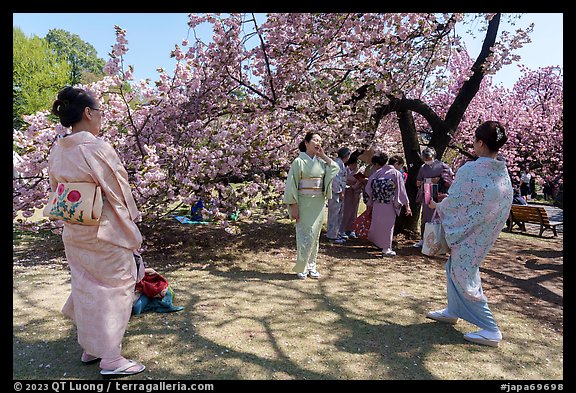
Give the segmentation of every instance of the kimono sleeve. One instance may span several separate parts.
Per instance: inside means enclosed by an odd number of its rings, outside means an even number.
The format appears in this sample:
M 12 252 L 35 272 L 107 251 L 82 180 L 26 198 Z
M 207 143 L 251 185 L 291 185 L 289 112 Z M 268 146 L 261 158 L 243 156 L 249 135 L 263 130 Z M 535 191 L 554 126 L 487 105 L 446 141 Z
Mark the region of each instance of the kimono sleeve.
M 368 179 L 367 183 L 365 187 L 365 192 L 367 196 L 366 205 L 368 207 L 373 205 L 373 194 L 372 183 L 374 179 L 373 173 Z
M 452 184 L 450 194 L 440 202 L 436 204 L 436 210 L 441 220 L 444 229 L 447 242 L 450 246 L 457 244 L 465 240 L 473 231 L 480 221 L 483 221 L 484 216 L 482 215 L 481 206 L 471 203 L 470 197 L 479 192 L 477 184 L 471 177 L 471 171 L 469 166 L 465 165 L 460 168 L 458 175 Z
M 284 193 L 283 198 L 283 203 L 289 205 L 298 203 L 298 185 L 300 180 L 302 176 L 298 158 L 297 160 L 296 158 L 292 163 L 286 180 Z
M 344 191 L 346 186 L 346 177 L 347 173 L 346 168 L 345 168 L 342 163 L 342 167 L 338 162 L 336 162 L 339 168 L 339 170 L 332 182 L 332 186 L 333 192 L 339 193 Z
M 333 180 L 340 171 L 340 168 L 338 164 L 335 160 L 332 160 L 330 165 L 326 165 L 326 169 L 325 180 Z
M 330 165 L 325 164 L 325 172 L 323 182 L 324 180 L 324 194 L 327 199 L 330 199 L 332 196 L 332 184 L 335 178 L 339 173 L 341 168 L 335 160 L 332 160 Z
M 55 192 L 57 188 L 58 184 L 58 183 L 53 174 L 51 169 L 55 153 L 55 149 L 57 149 L 58 148 L 56 144 L 52 147 L 52 149 L 49 156 L 48 163 L 48 173 L 49 187 L 51 192 Z
M 454 180 L 454 173 L 450 166 L 445 163 L 442 163 L 442 170 L 439 183 L 440 188 L 440 192 L 447 193 Z
M 351 187 L 355 190 L 359 189 L 361 185 L 359 180 L 355 177 L 355 174 L 349 169 L 351 168 L 347 168 L 346 171 L 346 184 Z
M 107 200 L 114 209 L 119 212 L 124 211 L 128 213 L 126 218 L 135 221 L 140 217 L 128 180 L 128 175 L 114 148 L 106 142 L 100 141 L 96 146 L 92 145 L 88 148 L 84 149 L 84 155 L 88 164 L 93 171 L 92 175 L 100 186 Z
M 422 164 L 417 174 L 416 180 L 422 182 L 424 179 L 424 169 L 426 164 Z
M 397 193 L 398 193 L 397 197 L 397 201 L 404 206 L 408 205 L 409 203 L 409 199 L 405 188 L 404 177 L 402 173 L 398 171 L 397 170 L 396 177 Z M 399 211 L 396 213 L 399 214 Z

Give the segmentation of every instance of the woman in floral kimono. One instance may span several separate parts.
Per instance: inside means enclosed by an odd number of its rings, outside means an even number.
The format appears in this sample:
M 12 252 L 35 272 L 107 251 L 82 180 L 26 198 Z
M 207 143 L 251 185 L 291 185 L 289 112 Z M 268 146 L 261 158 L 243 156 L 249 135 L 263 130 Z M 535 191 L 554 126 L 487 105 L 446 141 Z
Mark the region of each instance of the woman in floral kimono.
M 135 285 L 139 276 L 134 256 L 142 241 L 141 234 L 135 222 L 140 216 L 131 192 L 126 170 L 112 146 L 97 136 L 101 128 L 103 113 L 100 103 L 92 93 L 78 88 L 66 87 L 58 95 L 52 109 L 64 127 L 71 127 L 70 133 L 58 139 L 51 150 L 48 162 L 49 183 L 52 190 L 56 190 L 59 182 L 89 182 L 98 184 L 102 191 L 104 203 L 99 225 L 84 225 L 64 222 L 62 237 L 71 274 L 71 292 L 62 310 L 65 315 L 73 320 L 77 329 L 78 342 L 83 349 L 81 361 L 86 364 L 100 360 L 101 375 L 125 375 L 138 373 L 144 370 L 144 365 L 125 358 L 121 355 L 122 340 L 131 314 Z
M 403 176 L 398 170 L 391 165 L 386 165 L 388 158 L 385 153 L 381 153 L 376 160 L 380 168 L 369 177 L 365 190 L 368 196 L 367 209 L 372 215 L 372 220 L 368 236 L 369 240 L 382 249 L 382 256 L 391 257 L 397 255 L 392 249 L 393 232 L 396 218 L 400 213 L 402 206 L 406 206 L 406 215 L 412 214 L 405 188 Z
M 340 169 L 337 163 L 326 155 L 321 145 L 321 137 L 316 133 L 308 132 L 299 146 L 300 154 L 292 163 L 287 177 L 283 199 L 283 203 L 287 204 L 290 217 L 296 220 L 297 261 L 292 270 L 296 272 L 299 279 L 306 279 L 308 275 L 312 278 L 319 279 L 319 274 L 316 267 L 316 261 L 319 245 L 319 238 L 324 220 L 324 209 L 328 198 L 332 196 L 332 182 Z
M 484 345 L 497 346 L 502 339 L 502 335 L 490 309 L 482 289 L 479 269 L 485 257 L 498 237 L 508 217 L 512 202 L 513 190 L 505 162 L 497 160 L 497 153 L 507 140 L 504 127 L 496 121 L 486 121 L 475 130 L 474 152 L 479 156 L 475 161 L 465 163 L 457 172 L 448 196 L 439 203 L 431 201 L 429 205 L 437 211 L 446 235 L 446 240 L 450 248 L 450 255 L 446 264 L 447 292 L 448 305 L 445 309 L 429 312 L 426 317 L 436 320 L 453 324 L 461 318 L 481 328 L 481 330 L 464 334 L 464 339 Z

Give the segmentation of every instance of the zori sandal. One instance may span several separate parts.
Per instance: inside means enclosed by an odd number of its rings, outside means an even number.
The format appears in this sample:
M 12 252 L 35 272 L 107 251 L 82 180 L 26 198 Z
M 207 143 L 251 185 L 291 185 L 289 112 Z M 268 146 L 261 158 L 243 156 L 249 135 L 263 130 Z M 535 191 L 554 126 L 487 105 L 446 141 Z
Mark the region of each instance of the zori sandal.
M 101 360 L 101 358 L 89 354 L 85 352 L 83 352 L 81 358 L 82 363 L 85 365 L 89 365 Z
M 100 373 L 101 375 L 110 376 L 117 376 L 132 375 L 137 374 L 145 370 L 145 365 L 138 363 L 133 360 L 128 360 L 127 363 L 113 370 L 101 370 Z M 129 369 L 136 367 L 139 366 L 134 370 L 129 371 Z

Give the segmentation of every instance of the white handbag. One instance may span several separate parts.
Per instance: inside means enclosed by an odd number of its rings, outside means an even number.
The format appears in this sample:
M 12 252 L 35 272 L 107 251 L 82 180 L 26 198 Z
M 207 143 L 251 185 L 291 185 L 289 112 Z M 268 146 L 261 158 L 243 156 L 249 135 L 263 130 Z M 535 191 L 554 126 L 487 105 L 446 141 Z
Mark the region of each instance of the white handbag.
M 443 254 L 447 254 L 450 250 L 445 238 L 445 233 L 441 223 L 437 215 L 437 211 L 435 210 L 430 222 L 426 222 L 424 231 L 422 247 L 422 253 L 429 256 L 435 256 Z

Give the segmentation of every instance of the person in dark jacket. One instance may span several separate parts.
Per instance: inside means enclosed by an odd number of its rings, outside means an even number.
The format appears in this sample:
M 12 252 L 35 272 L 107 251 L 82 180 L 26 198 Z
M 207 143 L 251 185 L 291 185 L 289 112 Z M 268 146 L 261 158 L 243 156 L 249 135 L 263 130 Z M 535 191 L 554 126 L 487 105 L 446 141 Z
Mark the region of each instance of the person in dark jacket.
M 521 195 L 520 190 L 515 188 L 513 192 L 513 197 L 512 204 L 521 205 L 528 205 L 528 204 L 524 197 Z M 518 227 L 523 231 L 526 231 L 525 224 L 521 222 L 517 222 Z M 508 218 L 506 222 L 506 226 L 509 230 L 510 229 L 512 224 L 509 218 Z

